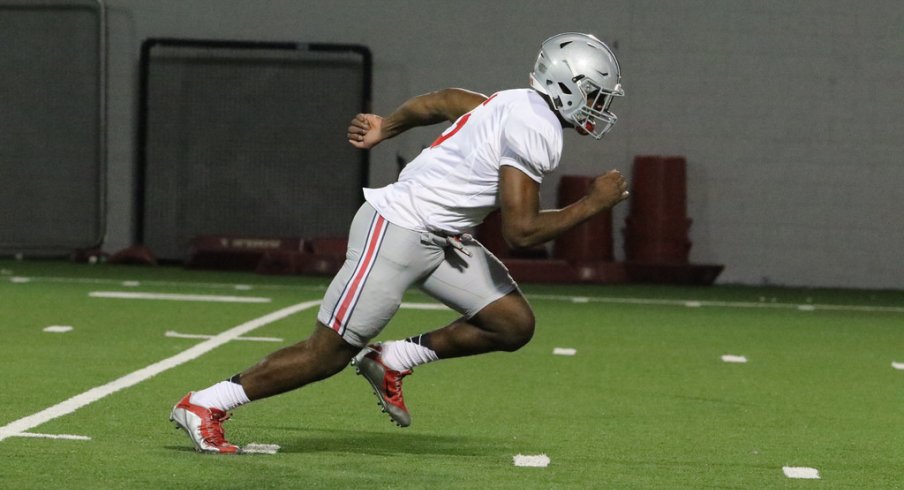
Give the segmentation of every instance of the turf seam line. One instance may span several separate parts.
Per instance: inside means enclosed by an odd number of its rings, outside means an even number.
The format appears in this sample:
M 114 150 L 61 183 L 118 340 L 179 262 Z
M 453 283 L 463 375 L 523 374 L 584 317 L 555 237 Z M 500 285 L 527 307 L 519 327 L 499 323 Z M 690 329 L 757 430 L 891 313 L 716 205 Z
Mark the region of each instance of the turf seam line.
M 125 388 L 130 387 L 168 370 L 195 359 L 212 350 L 249 332 L 320 304 L 320 300 L 300 303 L 281 309 L 241 324 L 225 331 L 178 354 L 121 377 L 104 385 L 96 387 L 36 413 L 14 421 L 0 428 L 0 441 L 25 432 L 49 421 L 69 414 L 87 405 Z

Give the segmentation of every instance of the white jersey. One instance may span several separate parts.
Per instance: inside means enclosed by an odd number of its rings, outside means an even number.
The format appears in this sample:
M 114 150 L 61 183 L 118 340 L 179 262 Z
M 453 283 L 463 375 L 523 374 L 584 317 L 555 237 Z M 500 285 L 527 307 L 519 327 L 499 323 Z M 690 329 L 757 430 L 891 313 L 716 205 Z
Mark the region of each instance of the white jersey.
M 412 230 L 460 234 L 481 223 L 488 214 L 499 207 L 498 190 L 500 165 L 516 167 L 540 184 L 545 175 L 555 170 L 559 164 L 562 151 L 563 136 L 561 123 L 542 97 L 532 89 L 516 89 L 498 92 L 470 112 L 462 116 L 431 145 L 406 166 L 395 183 L 378 189 L 364 188 L 365 198 L 386 220 L 398 226 Z

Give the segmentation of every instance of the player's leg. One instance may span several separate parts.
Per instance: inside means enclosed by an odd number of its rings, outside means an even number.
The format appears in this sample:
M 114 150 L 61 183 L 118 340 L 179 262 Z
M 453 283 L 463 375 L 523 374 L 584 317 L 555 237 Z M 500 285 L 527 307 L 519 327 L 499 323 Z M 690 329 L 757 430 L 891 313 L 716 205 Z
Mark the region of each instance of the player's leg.
M 370 339 L 377 335 L 396 313 L 405 290 L 423 275 L 415 248 L 420 247 L 419 234 L 394 226 L 377 214 L 370 205 L 365 204 L 356 216 L 351 227 L 346 261 L 331 283 L 321 304 L 315 331 L 309 339 L 273 353 L 256 365 L 241 374 L 239 380 L 251 401 L 299 388 L 312 382 L 327 378 L 342 370 Z M 432 258 L 428 257 L 423 261 L 437 263 L 442 259 L 437 251 Z
M 354 355 L 360 351 L 361 347 L 349 344 L 336 332 L 318 321 L 314 331 L 308 339 L 272 353 L 253 366 L 240 374 L 238 380 L 250 401 L 266 398 L 302 387 L 313 382 L 328 378 L 345 368 Z
M 446 259 L 422 284 L 423 290 L 464 315 L 460 318 L 439 329 L 395 343 L 386 343 L 384 347 L 384 361 L 398 369 L 409 369 L 430 360 L 467 356 L 496 351 L 515 351 L 532 339 L 535 323 L 532 310 L 502 263 L 476 241 L 465 245 L 471 256 L 464 255 L 453 249 L 446 249 Z
M 409 343 L 416 343 L 433 350 L 439 359 L 468 356 L 497 351 L 513 352 L 528 343 L 533 336 L 535 325 L 533 312 L 520 291 L 515 290 L 485 306 L 476 314 L 470 318 L 462 317 L 439 329 L 405 340 Z
M 534 317 L 530 307 L 503 265 L 477 242 L 465 244 L 470 255 L 466 255 L 450 247 L 445 250 L 445 261 L 423 281 L 422 289 L 464 315 L 446 326 L 408 339 L 374 344 L 357 356 L 353 362 L 370 382 L 385 408 L 387 396 L 402 399 L 402 378 L 416 366 L 440 359 L 472 355 L 495 351 L 513 351 L 528 343 L 534 332 Z M 403 427 L 410 423 L 410 417 L 403 403 L 399 410 L 387 410 L 394 421 Z
M 298 388 L 333 375 L 346 366 L 351 358 L 374 336 L 381 330 L 397 310 L 405 289 L 424 274 L 400 260 L 417 255 L 405 250 L 409 244 L 419 243 L 418 234 L 390 225 L 368 205 L 364 205 L 354 219 L 350 231 L 347 260 L 329 287 L 322 303 L 315 330 L 307 340 L 275 352 L 241 374 L 202 390 L 189 394 L 175 407 L 171 418 L 188 433 L 199 450 L 214 452 L 235 452 L 237 448 L 225 441 L 220 424 L 228 411 L 250 401 L 264 398 Z M 442 252 L 435 252 L 434 263 L 442 260 Z
M 242 373 L 198 392 L 190 392 L 173 408 L 170 419 L 188 434 L 198 451 L 216 453 L 239 453 L 239 448 L 226 440 L 222 424 L 229 418 L 228 411 L 251 401 L 279 394 L 331 376 L 341 370 L 360 349 L 347 343 L 334 331 L 319 324 L 308 339 L 270 354 L 260 362 Z

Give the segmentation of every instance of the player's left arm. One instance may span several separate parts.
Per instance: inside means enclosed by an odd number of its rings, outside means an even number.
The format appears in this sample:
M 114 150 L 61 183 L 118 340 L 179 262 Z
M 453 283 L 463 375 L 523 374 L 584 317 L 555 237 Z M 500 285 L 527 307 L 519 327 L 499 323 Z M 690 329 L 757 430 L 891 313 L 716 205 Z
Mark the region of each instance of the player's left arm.
M 628 197 L 627 184 L 623 176 L 615 169 L 595 178 L 585 196 L 561 209 L 541 210 L 539 194 L 540 184 L 523 172 L 513 166 L 503 165 L 500 169 L 500 181 L 499 185 L 501 210 L 504 240 L 513 248 L 528 248 L 551 240 L 600 212 L 611 208 Z
M 458 88 L 448 88 L 410 98 L 385 118 L 374 114 L 359 114 L 354 117 L 349 126 L 347 136 L 349 143 L 360 149 L 369 149 L 384 140 L 394 137 L 403 132 L 415 127 L 431 125 L 446 121 L 453 122 L 485 101 L 487 97 L 480 93 Z

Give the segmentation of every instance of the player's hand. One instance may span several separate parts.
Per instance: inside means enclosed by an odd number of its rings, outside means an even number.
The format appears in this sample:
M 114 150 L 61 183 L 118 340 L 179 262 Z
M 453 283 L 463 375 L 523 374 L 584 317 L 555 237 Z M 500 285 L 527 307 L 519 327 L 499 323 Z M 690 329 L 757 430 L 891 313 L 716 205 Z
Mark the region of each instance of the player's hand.
M 628 198 L 629 194 L 627 181 L 618 170 L 610 170 L 610 171 L 595 178 L 587 194 L 587 198 L 593 202 L 600 211 L 611 208 L 620 202 Z
M 357 148 L 362 149 L 370 149 L 384 139 L 381 132 L 382 128 L 383 118 L 374 114 L 357 114 L 349 124 L 347 136 L 348 142 Z

